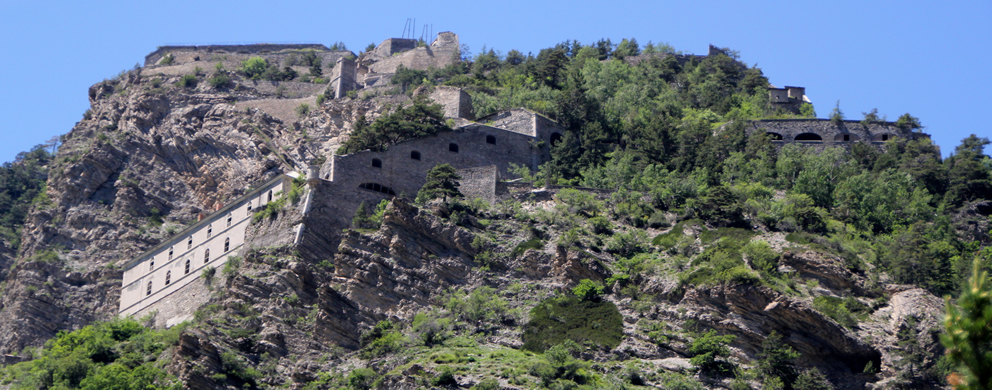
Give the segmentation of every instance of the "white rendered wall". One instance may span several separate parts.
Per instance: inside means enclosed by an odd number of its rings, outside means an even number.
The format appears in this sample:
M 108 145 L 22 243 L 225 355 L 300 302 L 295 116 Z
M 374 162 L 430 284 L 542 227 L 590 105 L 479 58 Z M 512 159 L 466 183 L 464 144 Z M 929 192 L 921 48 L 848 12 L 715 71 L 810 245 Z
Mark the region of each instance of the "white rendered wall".
M 269 202 L 277 199 L 291 188 L 291 179 L 287 177 L 263 187 L 236 201 L 235 206 L 210 215 L 196 224 L 194 229 L 182 233 L 169 239 L 164 246 L 153 252 L 143 254 L 141 260 L 132 264 L 124 271 L 120 301 L 119 314 L 123 316 L 131 315 L 169 295 L 199 277 L 203 269 L 209 266 L 219 270 L 226 262 L 228 257 L 237 255 L 245 240 L 245 233 L 253 214 L 257 212 Z M 190 260 L 190 271 L 185 273 L 186 260 Z M 151 294 L 146 293 L 149 280 L 152 284 Z M 167 274 L 170 274 L 169 285 L 165 284 Z M 205 260 L 205 253 L 209 249 L 209 259 Z M 225 240 L 229 240 L 228 247 L 225 252 Z M 229 215 L 232 219 L 229 227 L 227 222 Z M 170 247 L 173 251 L 171 261 L 169 255 Z M 192 245 L 187 244 L 192 236 Z M 250 203 L 251 211 L 247 210 Z

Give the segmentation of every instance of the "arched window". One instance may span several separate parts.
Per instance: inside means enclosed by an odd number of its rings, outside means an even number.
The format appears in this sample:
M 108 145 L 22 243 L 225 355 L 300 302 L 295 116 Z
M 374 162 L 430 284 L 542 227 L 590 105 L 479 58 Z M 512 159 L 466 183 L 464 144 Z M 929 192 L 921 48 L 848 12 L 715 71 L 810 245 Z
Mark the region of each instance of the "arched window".
M 193 239 L 192 234 L 189 238 L 188 236 L 187 247 L 188 250 L 191 249 L 193 241 Z
M 486 138 L 486 143 L 491 144 L 496 144 L 496 140 L 495 136 L 491 135 L 487 135 Z
M 146 296 L 150 296 L 152 292 L 153 285 L 151 280 L 149 280 L 147 284 L 146 295 Z
M 553 146 L 562 140 L 563 137 L 561 133 L 556 132 L 551 134 L 550 138 L 551 146 Z
M 154 258 L 152 258 L 149 265 L 149 272 L 153 271 L 155 267 L 155 263 Z
M 188 258 L 185 262 L 185 270 L 184 274 L 188 274 L 190 272 L 191 262 Z
M 410 158 L 416 160 L 421 160 L 421 153 L 418 151 L 411 151 L 411 153 Z
M 783 136 L 781 134 L 772 132 L 767 132 L 766 134 L 769 136 L 772 141 L 781 141 L 783 140 Z
M 229 227 L 232 225 L 232 221 L 233 215 L 229 214 L 227 218 L 227 221 L 226 226 Z
M 822 137 L 820 135 L 813 133 L 804 133 L 797 135 L 795 138 L 796 141 L 822 141 Z
M 210 260 L 210 254 L 209 256 L 210 250 L 208 249 L 206 249 L 204 253 L 204 262 L 205 264 L 209 262 Z
M 247 212 L 249 216 L 252 210 L 252 204 L 250 201 L 247 205 Z
M 449 151 L 452 152 L 457 153 L 459 152 L 459 148 L 457 144 L 453 143 L 449 143 Z
M 267 201 L 267 202 L 271 202 L 272 200 L 272 198 L 273 194 L 271 189 L 269 192 L 268 190 Z
M 382 161 L 379 159 L 372 159 L 372 167 L 381 168 L 382 166 Z
M 889 139 L 889 135 L 887 134 L 883 134 L 881 138 L 883 142 L 884 141 L 887 141 Z
M 382 193 L 390 195 L 397 195 L 391 188 L 381 185 L 377 183 L 363 183 L 359 185 L 359 189 L 360 188 Z
M 230 240 L 229 238 L 225 238 L 224 247 L 224 252 L 228 252 L 230 247 Z
M 173 257 L 173 247 L 170 247 L 170 249 L 168 255 L 168 261 L 171 261 Z
M 843 140 L 846 141 L 850 141 L 850 135 L 846 134 L 843 135 Z
M 171 282 L 171 271 L 167 271 L 165 279 L 165 284 L 166 286 L 170 284 Z
M 207 229 L 206 236 L 208 238 L 210 238 L 212 234 L 212 224 L 210 224 Z

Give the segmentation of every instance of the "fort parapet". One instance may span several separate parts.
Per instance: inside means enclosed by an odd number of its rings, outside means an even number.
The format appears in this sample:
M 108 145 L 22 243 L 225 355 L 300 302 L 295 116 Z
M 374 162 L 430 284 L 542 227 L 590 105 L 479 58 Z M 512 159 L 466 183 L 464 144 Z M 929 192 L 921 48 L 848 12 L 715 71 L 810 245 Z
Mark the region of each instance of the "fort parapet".
M 773 142 L 778 144 L 795 143 L 814 146 L 849 146 L 854 142 L 867 142 L 879 145 L 897 137 L 909 139 L 929 139 L 929 134 L 914 131 L 896 126 L 894 122 L 873 122 L 867 125 L 858 121 L 848 120 L 836 122 L 828 119 L 772 119 L 768 120 L 759 120 L 750 122 L 749 133 L 762 132 L 768 133 L 772 138 Z
M 162 46 L 145 56 L 145 66 L 158 65 L 164 56 L 171 54 L 174 59 L 174 63 L 186 63 L 198 61 L 214 61 L 226 55 L 228 60 L 243 60 L 255 55 L 263 57 L 271 62 L 280 63 L 291 54 L 297 54 L 308 51 L 313 51 L 325 64 L 329 63 L 333 64 L 339 57 L 353 57 L 354 53 L 350 51 L 333 51 L 323 44 L 249 44 L 245 45 L 218 45 Z

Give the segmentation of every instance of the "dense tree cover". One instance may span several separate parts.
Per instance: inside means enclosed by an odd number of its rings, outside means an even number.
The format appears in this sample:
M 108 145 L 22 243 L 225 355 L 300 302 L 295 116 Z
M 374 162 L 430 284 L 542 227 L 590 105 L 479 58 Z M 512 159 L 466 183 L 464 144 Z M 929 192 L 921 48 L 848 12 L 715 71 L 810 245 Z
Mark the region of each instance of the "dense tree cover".
M 432 104 L 425 96 L 417 96 L 411 105 L 397 109 L 376 119 L 370 123 L 363 116 L 354 124 L 354 128 L 348 140 L 335 152 L 340 155 L 348 154 L 370 149 L 377 151 L 383 151 L 390 145 L 406 140 L 422 137 L 451 129 L 445 122 L 442 108 L 436 104 Z
M 48 172 L 47 167 L 53 156 L 47 149 L 52 148 L 53 144 L 35 146 L 28 152 L 22 152 L 17 155 L 14 162 L 4 163 L 0 169 L 0 239 L 10 242 L 16 249 L 19 241 L 19 231 L 33 202 L 44 204 L 48 202 L 45 192 Z
M 670 47 L 640 50 L 634 38 L 615 44 L 606 39 L 586 45 L 571 40 L 540 51 L 537 55 L 511 51 L 504 55 L 486 47 L 470 61 L 423 72 L 406 72 L 403 83 L 462 86 L 471 94 L 477 115 L 522 106 L 550 116 L 568 129 L 563 138 L 552 147 L 552 160 L 535 172 L 518 172 L 535 181 L 615 189 L 622 199 L 614 214 L 640 227 L 652 224 L 652 215 L 660 211 L 677 213 L 679 219 L 701 218 L 712 226 L 747 226 L 756 222 L 775 230 L 815 233 L 833 241 L 832 247 L 855 263 L 872 260 L 896 282 L 917 284 L 943 296 L 959 287 L 977 249 L 990 243 L 988 231 L 974 226 L 985 226 L 992 211 L 992 163 L 983 148 L 990 141 L 974 135 L 965 139 L 950 158 L 942 160 L 938 148 L 928 140 L 893 139 L 883 149 L 864 143 L 818 151 L 795 144 L 777 148 L 765 134 L 746 134 L 746 120 L 802 116 L 772 109 L 767 100 L 768 81 L 759 68 L 743 65 L 732 49 L 708 56 L 654 55 L 673 52 Z M 896 124 L 908 130 L 921 129 L 920 119 L 904 113 Z M 865 114 L 865 123 L 877 122 L 881 116 L 875 110 Z M 635 66 L 629 58 L 646 53 Z M 834 116 L 843 117 L 838 104 Z
M 965 390 L 992 389 L 992 288 L 989 284 L 988 273 L 979 271 L 979 264 L 976 260 L 972 275 L 969 279 L 966 287 L 955 305 L 947 298 L 947 315 L 945 319 L 946 333 L 942 335 L 942 341 L 947 350 L 947 356 L 952 363 L 954 372 L 949 380 L 955 388 Z M 985 256 L 992 257 L 992 251 L 986 250 Z
M 114 389 L 118 390 L 179 389 L 183 387 L 176 378 L 163 370 L 165 362 L 157 360 L 165 349 L 178 344 L 180 334 L 186 326 L 177 326 L 167 330 L 154 331 L 144 327 L 132 319 L 118 319 L 111 321 L 94 324 L 72 332 L 62 331 L 35 353 L 34 360 L 9 366 L 0 371 L 0 381 L 14 389 Z

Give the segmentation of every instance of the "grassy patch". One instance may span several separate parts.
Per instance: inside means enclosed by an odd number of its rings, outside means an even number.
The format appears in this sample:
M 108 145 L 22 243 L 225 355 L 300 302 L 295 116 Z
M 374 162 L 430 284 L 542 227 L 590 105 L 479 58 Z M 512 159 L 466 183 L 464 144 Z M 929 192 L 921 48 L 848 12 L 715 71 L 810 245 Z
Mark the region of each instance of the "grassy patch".
M 524 253 L 527 249 L 541 250 L 545 247 L 543 241 L 537 238 L 535 238 L 530 240 L 523 242 L 515 247 L 511 254 L 514 256 L 518 256 Z
M 853 328 L 857 326 L 858 322 L 866 319 L 870 311 L 869 307 L 865 305 L 853 297 L 843 298 L 828 296 L 819 296 L 813 299 L 813 308 L 833 319 L 847 328 Z
M 622 337 L 622 317 L 615 305 L 606 301 L 582 301 L 574 297 L 559 297 L 546 300 L 537 305 L 530 313 L 530 321 L 525 325 L 522 337 L 524 342 L 523 349 L 541 352 L 554 345 L 570 340 L 583 345 L 590 345 L 611 349 L 619 345 Z
M 703 223 L 699 220 L 690 220 L 677 223 L 669 232 L 658 235 L 652 240 L 652 244 L 667 249 L 674 247 L 684 235 L 684 230 L 686 226 L 690 226 L 701 227 Z

